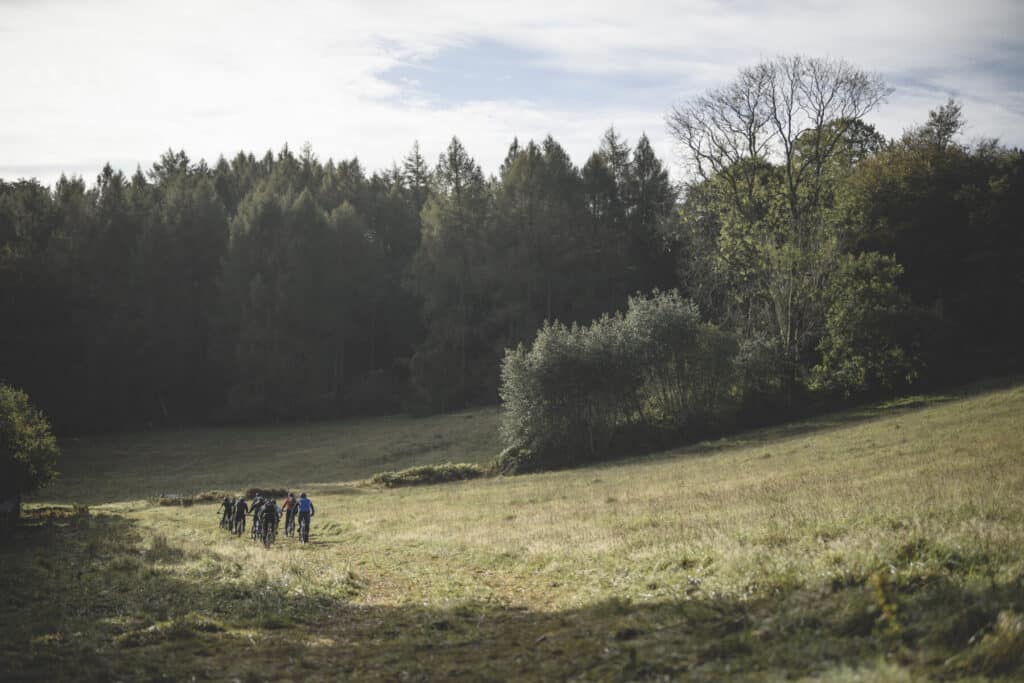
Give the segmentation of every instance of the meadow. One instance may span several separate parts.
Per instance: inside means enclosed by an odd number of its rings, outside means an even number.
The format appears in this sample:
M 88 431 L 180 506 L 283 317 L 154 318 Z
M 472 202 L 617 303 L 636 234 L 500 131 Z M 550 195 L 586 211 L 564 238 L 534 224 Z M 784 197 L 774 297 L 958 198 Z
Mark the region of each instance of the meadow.
M 1017 383 L 946 396 L 920 397 L 843 412 L 633 459 L 559 472 L 395 489 L 371 486 L 367 479 L 383 470 L 450 461 L 486 463 L 497 453 L 497 412 L 485 410 L 431 418 L 391 418 L 280 427 L 212 429 L 85 438 L 64 442 L 63 479 L 27 505 L 28 520 L 0 550 L 0 678 L 7 680 L 729 680 L 882 681 L 1020 679 L 1024 671 L 1024 384 Z M 269 550 L 220 530 L 216 504 L 158 505 L 159 494 L 188 496 L 211 490 L 238 492 L 253 484 L 306 490 L 318 507 L 309 546 L 283 538 Z

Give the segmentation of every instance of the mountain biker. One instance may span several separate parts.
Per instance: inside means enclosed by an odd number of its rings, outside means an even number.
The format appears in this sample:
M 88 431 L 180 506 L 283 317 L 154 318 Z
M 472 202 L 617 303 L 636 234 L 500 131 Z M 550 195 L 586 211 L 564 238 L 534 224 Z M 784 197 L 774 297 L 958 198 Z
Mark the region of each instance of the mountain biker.
M 260 536 L 264 544 L 269 547 L 274 537 L 279 519 L 279 509 L 274 499 L 265 500 L 259 511 L 260 527 Z
M 300 535 L 300 542 L 304 543 L 308 542 L 309 527 L 311 518 L 315 513 L 315 509 L 312 502 L 307 496 L 305 492 L 300 494 L 298 502 L 298 512 Z
M 294 528 L 295 515 L 296 515 L 298 507 L 298 503 L 293 492 L 288 494 L 283 503 L 281 508 L 285 515 L 285 534 L 290 535 Z
M 220 524 L 221 528 L 229 528 L 230 524 L 233 519 L 233 502 L 229 497 L 225 496 L 222 502 L 220 509 L 222 511 Z
M 257 495 L 250 510 L 252 514 L 252 519 L 251 538 L 255 540 L 260 537 L 261 529 L 260 521 L 261 519 L 261 510 L 265 503 L 265 501 L 261 495 Z
M 234 507 L 234 523 L 233 532 L 237 535 L 243 534 L 245 530 L 246 516 L 248 512 L 248 508 L 244 496 L 238 499 Z

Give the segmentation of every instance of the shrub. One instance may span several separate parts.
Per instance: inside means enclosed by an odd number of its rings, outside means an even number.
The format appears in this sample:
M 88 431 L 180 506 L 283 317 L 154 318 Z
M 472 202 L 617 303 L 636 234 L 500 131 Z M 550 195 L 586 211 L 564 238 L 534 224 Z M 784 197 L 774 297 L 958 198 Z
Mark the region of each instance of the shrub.
M 533 452 L 516 446 L 510 446 L 502 451 L 493 462 L 490 469 L 495 475 L 503 475 L 522 474 L 542 469 L 543 463 L 537 458 Z
M 174 506 L 189 507 L 193 505 L 195 501 L 193 497 L 187 495 L 162 493 L 158 496 L 156 501 L 159 506 Z
M 192 497 L 195 503 L 221 503 L 223 499 L 232 497 L 232 494 L 226 491 L 220 490 L 211 490 L 207 491 L 201 492 Z
M 643 444 L 663 446 L 674 440 L 701 433 L 730 419 L 735 410 L 735 357 L 738 349 L 733 336 L 701 322 L 697 307 L 674 291 L 630 298 L 625 315 L 606 316 L 587 326 L 567 327 L 557 322 L 547 324 L 538 332 L 532 346 L 507 350 L 502 366 L 501 395 L 504 411 L 501 433 L 508 448 L 495 463 L 498 472 L 515 472 L 572 465 L 598 460 L 623 447 L 622 440 L 643 432 Z
M 783 350 L 775 340 L 765 335 L 754 334 L 741 340 L 733 363 L 736 383 L 736 398 L 744 424 L 759 424 L 781 419 L 785 409 L 786 372 L 787 368 Z
M 428 465 L 409 468 L 397 472 L 393 471 L 376 474 L 371 480 L 372 484 L 382 485 L 389 488 L 408 486 L 424 485 L 479 478 L 485 475 L 484 469 L 478 465 L 466 463 L 446 463 L 439 465 Z
M 921 330 L 927 327 L 927 314 L 912 305 L 908 296 L 899 290 L 897 282 L 903 271 L 895 259 L 872 252 L 845 257 L 829 287 L 828 297 L 831 302 L 825 320 L 826 332 L 818 345 L 822 360 L 814 369 L 814 387 L 821 390 L 842 392 L 846 395 L 887 393 L 914 384 L 923 369 L 920 351 L 922 345 Z
M 261 496 L 265 498 L 281 498 L 287 496 L 290 491 L 288 489 L 268 487 L 250 487 L 245 492 L 245 497 L 251 500 L 257 496 Z
M 639 390 L 641 382 L 635 356 L 626 348 L 631 341 L 625 336 L 621 316 L 600 318 L 588 327 L 574 326 L 569 328 L 557 322 L 544 324 L 530 349 L 521 346 L 507 352 L 502 365 L 501 396 L 505 410 L 501 431 L 506 443 L 519 449 L 520 455 L 547 467 L 573 465 L 597 459 L 604 455 L 616 426 L 639 413 L 641 406 Z
M 7 385 L 0 384 L 0 498 L 10 497 L 33 492 L 49 483 L 56 475 L 55 464 L 60 452 L 48 421 L 42 413 L 32 406 L 26 393 Z

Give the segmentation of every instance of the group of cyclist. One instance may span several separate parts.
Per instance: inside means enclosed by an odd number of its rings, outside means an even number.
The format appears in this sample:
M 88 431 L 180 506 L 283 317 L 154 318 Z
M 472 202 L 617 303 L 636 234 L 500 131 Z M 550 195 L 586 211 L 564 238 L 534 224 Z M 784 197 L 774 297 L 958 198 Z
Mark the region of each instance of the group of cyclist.
M 278 525 L 283 515 L 285 522 L 285 536 L 295 536 L 297 521 L 299 542 L 304 544 L 308 542 L 310 521 L 315 512 L 312 501 L 302 492 L 297 499 L 294 493 L 289 493 L 280 505 L 274 498 L 257 494 L 250 505 L 243 496 L 238 498 L 225 497 L 219 511 L 221 516 L 220 527 L 240 536 L 245 533 L 247 516 L 251 514 L 250 536 L 254 541 L 258 540 L 268 547 L 276 540 Z

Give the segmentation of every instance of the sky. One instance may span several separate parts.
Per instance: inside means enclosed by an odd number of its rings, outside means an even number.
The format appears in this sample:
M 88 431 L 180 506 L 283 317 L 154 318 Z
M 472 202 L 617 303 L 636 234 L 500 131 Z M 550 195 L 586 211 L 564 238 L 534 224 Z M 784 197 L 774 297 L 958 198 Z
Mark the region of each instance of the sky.
M 433 162 L 455 134 L 487 173 L 495 173 L 511 141 L 555 137 L 581 166 L 611 125 L 632 144 L 643 132 L 679 178 L 678 155 L 664 124 L 672 106 L 730 81 L 741 68 L 782 53 L 837 58 L 882 75 L 894 90 L 886 103 L 867 118 L 888 136 L 896 136 L 953 96 L 963 104 L 966 141 L 995 137 L 1007 145 L 1024 147 L 1024 0 L 858 0 L 854 2 L 739 0 L 593 0 L 445 1 L 209 0 L 0 0 L 0 179 L 34 178 L 51 185 L 61 174 L 80 175 L 91 184 L 105 162 L 129 173 L 150 167 L 163 151 L 184 149 L 193 160 L 301 146 L 308 142 L 321 160 L 358 158 L 370 172 L 399 163 L 417 140 L 426 159 Z

